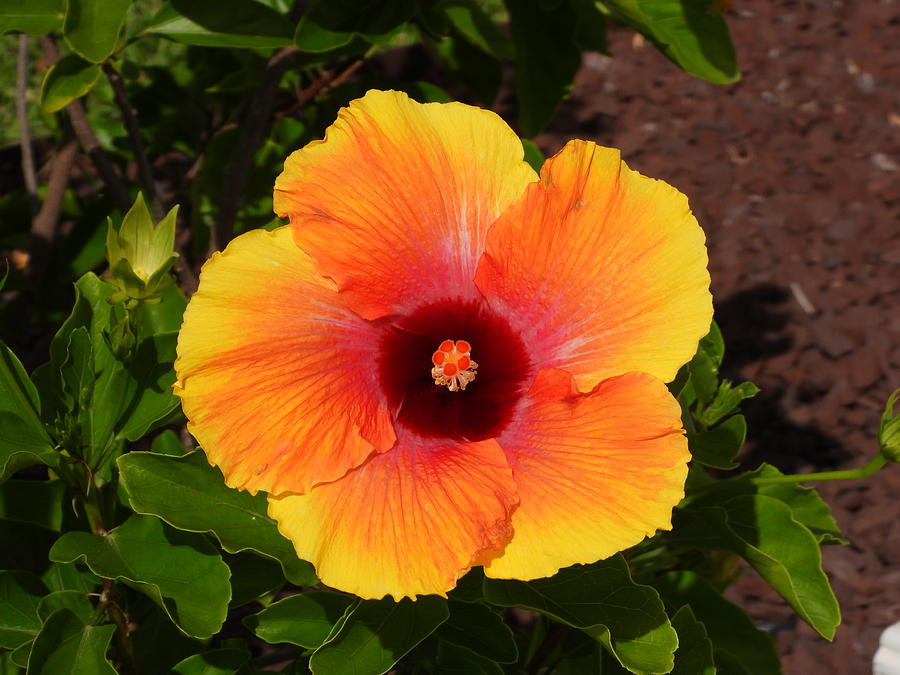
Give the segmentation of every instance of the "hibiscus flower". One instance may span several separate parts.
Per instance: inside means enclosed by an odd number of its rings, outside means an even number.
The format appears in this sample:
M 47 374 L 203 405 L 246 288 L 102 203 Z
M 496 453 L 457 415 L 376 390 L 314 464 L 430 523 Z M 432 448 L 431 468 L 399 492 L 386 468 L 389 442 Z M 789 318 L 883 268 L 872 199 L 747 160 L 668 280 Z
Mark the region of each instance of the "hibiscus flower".
M 704 236 L 680 191 L 628 169 L 616 150 L 572 140 L 536 174 L 523 160 L 521 141 L 496 114 L 458 103 L 419 104 L 398 91 L 371 91 L 342 110 L 325 136 L 290 155 L 275 185 L 274 208 L 291 225 L 243 234 L 204 265 L 198 290 L 187 308 L 178 344 L 177 389 L 192 433 L 231 487 L 268 493 L 270 514 L 301 557 L 312 562 L 324 584 L 368 598 L 445 594 L 470 567 L 483 566 L 488 577 L 529 579 L 551 575 L 562 567 L 604 559 L 671 525 L 671 510 L 682 496 L 689 456 L 678 405 L 664 385 L 692 355 L 710 323 L 712 311 Z

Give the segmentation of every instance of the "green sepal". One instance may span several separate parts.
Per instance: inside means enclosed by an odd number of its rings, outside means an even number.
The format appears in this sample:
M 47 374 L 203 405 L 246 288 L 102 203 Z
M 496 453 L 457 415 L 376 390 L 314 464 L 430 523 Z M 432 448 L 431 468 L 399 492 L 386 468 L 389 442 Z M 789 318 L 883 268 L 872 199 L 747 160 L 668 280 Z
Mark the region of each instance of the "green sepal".
M 133 299 L 144 299 L 154 296 L 172 283 L 168 272 L 179 256 L 173 252 L 178 206 L 173 207 L 165 217 L 154 226 L 150 212 L 140 192 L 118 229 L 109 218 L 106 242 L 106 252 L 111 271 L 119 289 Z

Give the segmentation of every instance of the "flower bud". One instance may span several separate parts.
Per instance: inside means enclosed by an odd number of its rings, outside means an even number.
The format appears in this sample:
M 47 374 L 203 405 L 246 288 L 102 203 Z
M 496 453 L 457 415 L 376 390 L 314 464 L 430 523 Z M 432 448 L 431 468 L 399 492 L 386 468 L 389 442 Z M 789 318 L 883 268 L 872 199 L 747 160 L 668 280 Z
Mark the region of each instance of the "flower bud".
M 120 291 L 131 298 L 141 300 L 149 298 L 172 283 L 169 271 L 179 255 L 173 252 L 177 206 L 172 209 L 155 227 L 142 195 L 138 195 L 132 207 L 125 216 L 120 227 L 116 229 L 110 218 L 106 242 L 107 257 L 114 280 Z

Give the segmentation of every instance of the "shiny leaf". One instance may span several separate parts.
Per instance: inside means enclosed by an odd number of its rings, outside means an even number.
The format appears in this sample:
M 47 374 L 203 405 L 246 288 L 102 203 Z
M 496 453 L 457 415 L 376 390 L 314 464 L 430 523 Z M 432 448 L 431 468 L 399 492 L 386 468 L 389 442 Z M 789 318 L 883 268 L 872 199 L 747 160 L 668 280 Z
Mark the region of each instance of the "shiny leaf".
M 0 0 L 0 34 L 16 31 L 34 35 L 44 35 L 58 29 L 62 24 L 64 16 L 64 0 L 29 0 L 25 2 L 21 0 Z
M 495 662 L 502 663 L 514 663 L 518 657 L 518 652 L 512 632 L 500 615 L 482 603 L 448 602 L 450 613 L 448 620 L 437 630 L 438 638 L 468 649 Z
M 714 656 L 717 666 L 728 665 L 727 672 L 745 675 L 755 675 L 762 673 L 777 675 L 781 673 L 779 658 L 772 638 L 764 632 L 757 629 L 752 621 L 742 609 L 727 600 L 705 580 L 694 572 L 684 571 L 667 573 L 654 578 L 652 582 L 659 592 L 670 612 L 687 604 L 696 618 L 702 622 L 714 649 Z
M 52 561 L 65 562 L 83 560 L 97 576 L 121 581 L 151 598 L 186 635 L 201 638 L 210 637 L 220 629 L 225 618 L 230 597 L 229 569 L 211 545 L 201 537 L 168 528 L 157 518 L 135 515 L 103 537 L 83 532 L 68 532 L 58 539 L 49 553 Z
M 41 599 L 48 591 L 38 578 L 29 572 L 16 571 L 0 571 L 0 649 L 14 649 L 33 640 L 39 632 L 42 622 L 37 611 Z
M 515 66 L 515 83 L 518 106 L 518 124 L 523 136 L 533 137 L 548 124 L 560 103 L 568 97 L 575 75 L 581 64 L 581 54 L 574 40 L 577 22 L 576 14 L 568 3 L 560 2 L 548 8 L 542 3 L 531 0 L 505 0 L 510 14 L 510 25 L 516 53 Z
M 670 675 L 715 675 L 716 671 L 714 661 L 712 643 L 709 638 L 704 624 L 697 620 L 689 605 L 684 605 L 672 616 L 672 624 L 678 635 L 679 645 L 675 655 L 675 665 Z
M 448 616 L 446 601 L 436 596 L 422 596 L 415 602 L 405 599 L 396 603 L 390 599 L 376 600 L 361 600 L 350 608 L 328 637 L 325 643 L 315 651 L 310 660 L 310 669 L 314 675 L 326 675 L 343 671 L 357 675 L 380 675 L 388 671 L 406 654 L 434 631 Z
M 131 5 L 131 0 L 66 0 L 66 16 L 64 24 L 64 37 L 70 48 L 85 59 L 94 63 L 100 63 L 112 54 L 116 46 L 128 10 Z
M 278 532 L 277 525 L 267 514 L 267 500 L 264 494 L 253 495 L 226 486 L 220 471 L 209 464 L 201 450 L 182 457 L 176 457 L 151 453 L 130 453 L 121 457 L 118 462 L 123 487 L 133 509 L 139 513 L 156 515 L 178 529 L 194 532 L 213 532 L 227 552 L 234 553 L 245 550 L 252 550 L 280 561 L 287 578 L 298 586 L 317 583 L 311 564 L 298 559 L 291 543 Z
M 243 621 L 244 625 L 262 639 L 270 643 L 288 643 L 311 649 L 320 647 L 345 612 L 354 602 L 354 597 L 347 595 L 323 591 L 312 591 L 306 593 L 290 596 L 273 603 L 259 613 L 246 617 Z
M 66 609 L 60 609 L 53 613 L 44 624 L 32 647 L 28 663 L 28 675 L 80 675 L 86 673 L 93 675 L 115 675 L 116 672 L 105 656 L 116 627 L 111 624 L 95 626 L 87 625 L 74 613 Z
M 170 671 L 173 675 L 232 675 L 238 672 L 250 661 L 251 655 L 246 649 L 224 648 L 200 653 L 189 657 L 176 664 Z
M 292 43 L 293 27 L 285 17 L 255 0 L 173 0 L 161 6 L 147 32 L 161 34 L 183 43 L 202 46 L 258 49 L 284 47 Z
M 803 525 L 793 518 L 789 506 L 775 498 L 759 494 L 739 496 L 728 500 L 720 507 L 700 508 L 694 513 L 719 536 L 723 544 L 742 557 L 788 602 L 798 615 L 825 638 L 831 640 L 840 621 L 839 607 L 821 565 L 821 554 L 816 537 Z
M 588 566 L 575 566 L 562 570 L 553 577 L 529 581 L 487 579 L 485 583 L 485 598 L 492 603 L 503 606 L 518 606 L 538 611 L 566 624 L 585 630 L 604 645 L 620 664 L 633 672 L 667 673 L 673 663 L 673 654 L 677 646 L 677 636 L 664 611 L 662 603 L 653 588 L 637 584 L 632 580 L 627 564 L 620 554 Z
M 717 84 L 725 84 L 737 81 L 740 77 L 734 50 L 724 18 L 719 10 L 706 0 L 602 0 L 616 18 L 638 30 L 650 40 L 670 59 L 690 74 Z

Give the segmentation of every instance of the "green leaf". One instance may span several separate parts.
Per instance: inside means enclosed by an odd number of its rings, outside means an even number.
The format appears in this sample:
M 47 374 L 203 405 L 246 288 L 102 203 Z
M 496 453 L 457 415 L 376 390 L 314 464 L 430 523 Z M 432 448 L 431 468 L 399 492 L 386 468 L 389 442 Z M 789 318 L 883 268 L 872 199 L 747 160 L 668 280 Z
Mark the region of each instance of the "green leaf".
M 41 406 L 38 394 L 17 356 L 0 340 L 0 484 L 20 469 L 30 465 L 42 463 L 51 466 L 58 466 L 59 457 L 41 419 Z
M 116 671 L 105 657 L 115 628 L 112 624 L 96 626 L 87 625 L 74 613 L 66 609 L 60 609 L 53 613 L 44 624 L 32 647 L 28 663 L 28 675 L 79 675 L 87 672 L 93 675 L 115 675 Z
M 187 305 L 187 300 L 184 294 L 176 284 L 172 284 L 157 294 L 160 302 L 151 304 L 147 303 L 143 307 L 143 327 L 146 335 L 155 335 L 163 333 L 177 333 L 180 329 L 183 319 L 183 315 Z
M 765 479 L 784 475 L 776 468 L 764 463 L 759 468 L 718 484 L 717 488 L 690 502 L 690 507 L 695 509 L 710 506 L 718 506 L 735 496 L 758 494 L 774 498 L 784 503 L 790 508 L 792 517 L 811 531 L 819 543 L 830 544 L 846 544 L 847 542 L 832 515 L 829 506 L 819 495 L 815 489 L 803 486 L 798 483 L 754 483 L 754 479 Z
M 492 105 L 498 93 L 502 77 L 502 68 L 500 63 L 495 57 L 476 47 L 459 35 L 454 29 L 450 35 L 441 39 L 435 43 L 435 49 L 448 72 L 457 80 L 471 91 L 482 104 L 488 107 Z
M 822 636 L 831 640 L 840 621 L 839 607 L 821 565 L 821 555 L 817 539 L 808 529 L 793 518 L 789 506 L 773 497 L 758 494 L 734 497 L 719 507 L 702 508 L 696 512 L 705 524 L 716 532 L 726 546 L 742 557 L 784 598 L 797 614 Z
M 481 603 L 451 602 L 447 603 L 450 615 L 447 621 L 438 628 L 437 635 L 441 639 L 472 651 L 495 662 L 502 663 L 514 663 L 518 658 L 518 650 L 511 630 L 497 613 Z
M 539 174 L 545 160 L 544 156 L 542 152 L 535 143 L 527 139 L 520 139 L 522 143 L 524 151 L 524 158 L 535 171 Z
M 533 0 L 505 0 L 509 11 L 512 36 L 516 51 L 515 70 L 515 85 L 518 104 L 518 124 L 523 136 L 533 137 L 548 124 L 560 103 L 568 97 L 575 75 L 581 64 L 580 51 L 574 41 L 577 23 L 576 13 L 568 3 L 562 2 L 548 8 Z
M 103 466 L 111 446 L 115 442 L 114 431 L 126 393 L 127 379 L 122 365 L 104 343 L 93 344 L 87 327 L 80 326 L 70 333 L 66 359 L 60 369 L 64 399 L 74 403 L 69 411 L 77 425 L 80 448 L 71 445 L 69 450 L 77 450 L 94 470 Z
M 458 580 L 456 587 L 449 591 L 448 596 L 451 600 L 463 602 L 481 602 L 484 598 L 484 584 L 485 576 L 481 567 L 474 567 Z
M 734 387 L 727 381 L 722 381 L 719 386 L 711 403 L 707 406 L 702 407 L 696 416 L 698 422 L 708 427 L 712 426 L 721 419 L 735 411 L 743 400 L 754 397 L 760 390 L 751 382 L 744 382 Z
M 473 0 L 447 0 L 441 4 L 441 9 L 458 34 L 472 45 L 496 59 L 512 59 L 514 55 L 514 48 L 510 39 L 480 6 Z
M 900 461 L 900 413 L 895 415 L 894 406 L 900 396 L 900 389 L 896 389 L 887 400 L 879 422 L 878 440 L 881 454 L 888 460 L 896 463 Z
M 111 322 L 113 308 L 107 300 L 116 289 L 89 272 L 75 283 L 76 299 L 71 313 L 52 340 L 50 346 L 50 361 L 37 369 L 32 377 L 41 395 L 42 416 L 61 446 L 76 456 L 82 456 L 95 471 L 106 469 L 109 459 L 122 449 L 122 443 L 115 433 L 116 422 L 127 403 L 125 396 L 129 376 L 113 354 L 105 338 L 105 332 Z
M 85 623 L 89 623 L 94 615 L 94 608 L 88 597 L 87 593 L 75 590 L 63 590 L 50 593 L 41 599 L 37 608 L 37 612 L 41 620 L 45 621 L 55 612 L 61 609 L 68 610 L 77 616 Z
M 744 416 L 738 414 L 730 417 L 713 428 L 688 434 L 690 451 L 692 455 L 692 459 L 707 466 L 724 470 L 731 470 L 739 465 L 732 461 L 743 445 L 746 436 L 747 428 Z
M 4 651 L 0 653 L 0 675 L 20 675 L 24 666 L 20 666 L 12 659 L 14 652 L 10 652 Z M 25 666 L 27 666 L 27 656 L 25 662 Z
M 574 627 L 583 629 L 603 644 L 622 666 L 636 673 L 666 673 L 672 668 L 674 652 L 677 646 L 677 636 L 664 611 L 662 603 L 653 588 L 634 583 L 624 558 L 619 554 L 589 566 L 575 566 L 562 570 L 551 578 L 529 581 L 487 579 L 485 583 L 485 599 L 492 603 L 503 606 L 517 606 L 535 610 Z
M 0 519 L 13 520 L 32 523 L 57 532 L 61 530 L 65 489 L 65 485 L 61 480 L 41 481 L 11 480 L 0 486 Z
M 164 35 L 180 42 L 201 46 L 260 49 L 285 47 L 293 42 L 293 26 L 286 18 L 271 8 L 253 0 L 173 0 L 162 5 L 147 31 Z
M 37 430 L 43 430 L 44 426 L 41 422 L 41 402 L 37 392 L 22 364 L 10 348 L 0 341 L 0 410 L 15 413 L 27 424 Z
M 173 393 L 172 386 L 176 380 L 173 365 L 176 355 L 177 332 L 154 335 L 142 341 L 127 368 L 130 377 L 125 400 L 129 401 L 128 408 L 122 412 L 117 425 L 120 429 L 119 434 L 131 442 L 141 438 L 156 426 L 179 406 L 179 400 Z
M 285 579 L 280 564 L 274 560 L 248 551 L 231 555 L 226 553 L 223 557 L 231 572 L 230 581 L 232 592 L 230 607 L 236 608 L 276 591 L 284 585 Z
M 380 675 L 387 672 L 406 654 L 428 636 L 448 618 L 447 602 L 436 596 L 424 596 L 413 602 L 406 598 L 396 603 L 390 599 L 376 600 L 361 600 L 346 613 L 342 621 L 336 625 L 324 644 L 315 651 L 310 660 L 310 669 L 314 675 L 323 675 L 339 672 L 353 673 L 357 675 Z
M 496 663 L 470 650 L 452 643 L 440 641 L 436 661 L 440 675 L 503 675 L 503 669 Z
M 203 538 L 168 528 L 157 518 L 135 515 L 103 537 L 83 532 L 70 532 L 63 534 L 51 549 L 50 559 L 59 562 L 73 562 L 80 559 L 98 576 L 121 581 L 152 599 L 186 635 L 201 638 L 211 637 L 220 629 L 226 615 L 230 592 L 228 567 L 210 544 Z
M 17 570 L 13 571 L 0 571 L 0 649 L 15 649 L 30 642 L 38 635 L 42 623 L 37 611 L 41 598 L 47 593 L 47 589 L 36 576 L 28 572 Z
M 697 620 L 689 605 L 684 605 L 672 616 L 672 624 L 678 634 L 679 645 L 675 655 L 675 665 L 670 675 L 715 675 L 716 671 L 713 654 L 713 647 L 703 623 Z
M 724 18 L 707 0 L 602 0 L 616 18 L 638 30 L 652 42 L 671 60 L 690 74 L 717 84 L 727 84 L 737 81 L 740 77 L 734 50 Z
M 185 455 L 186 451 L 178 435 L 172 429 L 166 429 L 157 435 L 153 440 L 151 444 L 151 452 L 153 453 L 179 457 Z
M 251 653 L 245 649 L 225 648 L 204 652 L 188 657 L 177 664 L 172 668 L 171 673 L 179 675 L 231 675 L 236 673 L 250 661 Z
M 658 589 L 670 612 L 687 604 L 697 619 L 703 623 L 714 650 L 715 661 L 719 666 L 728 665 L 728 672 L 746 675 L 757 675 L 761 673 L 776 675 L 781 673 L 780 662 L 773 640 L 768 634 L 757 629 L 752 621 L 742 609 L 727 600 L 703 578 L 691 571 L 666 573 L 653 579 L 651 584 Z M 676 663 L 680 657 L 676 651 Z
M 685 408 L 693 403 L 694 399 L 694 394 L 692 385 L 690 379 L 691 375 L 690 370 L 690 362 L 681 367 L 674 378 L 667 386 L 670 392 Z
M 141 673 L 168 673 L 175 664 L 205 649 L 205 644 L 189 638 L 176 628 L 167 615 L 153 602 L 145 596 L 139 595 L 129 601 L 129 619 L 138 625 L 139 629 L 132 634 L 135 664 L 141 664 Z
M 66 0 L 66 15 L 64 25 L 64 38 L 71 49 L 85 59 L 94 63 L 100 63 L 112 54 L 116 46 L 131 0 Z
M 409 0 L 314 0 L 298 24 L 294 38 L 294 44 L 303 52 L 322 53 L 348 45 L 355 37 L 361 37 L 371 42 L 380 42 L 388 34 L 410 18 L 415 10 L 415 3 Z
M 139 513 L 156 515 L 178 529 L 194 532 L 212 532 L 228 553 L 251 550 L 280 561 L 287 578 L 296 585 L 310 585 L 317 582 L 311 564 L 298 559 L 291 543 L 278 532 L 277 525 L 267 514 L 267 500 L 264 494 L 253 495 L 227 487 L 219 470 L 209 465 L 199 449 L 181 458 L 151 453 L 130 453 L 119 458 L 120 479 L 133 509 Z
M 9 653 L 11 663 L 17 666 L 16 674 L 20 672 L 17 668 L 21 668 L 23 672 L 27 669 L 30 653 L 34 643 L 33 641 L 24 644 L 15 650 Z
M 353 596 L 323 591 L 312 591 L 306 593 L 290 596 L 274 603 L 256 614 L 245 617 L 243 621 L 244 625 L 260 638 L 271 644 L 288 643 L 309 649 L 315 649 L 321 646 L 346 611 L 355 601 Z
M 576 30 L 574 40 L 579 49 L 583 51 L 593 51 L 608 54 L 606 35 L 607 27 L 606 15 L 599 7 L 595 0 L 570 0 L 577 16 Z
M 21 0 L 0 0 L 0 34 L 16 31 L 34 35 L 43 35 L 56 30 L 62 25 L 64 15 L 63 0 L 29 0 L 25 2 Z
M 85 593 L 93 592 L 96 586 L 100 584 L 100 579 L 89 571 L 72 563 L 53 563 L 41 574 L 41 579 L 51 591 L 75 590 Z M 49 553 L 49 545 L 47 548 Z
M 708 334 L 701 339 L 699 345 L 699 349 L 706 353 L 717 369 L 721 366 L 724 357 L 725 349 L 724 340 L 720 329 L 715 321 L 712 321 Z
M 698 398 L 701 403 L 706 404 L 710 403 L 715 396 L 718 386 L 718 367 L 706 352 L 699 348 L 690 363 L 691 380 Z

